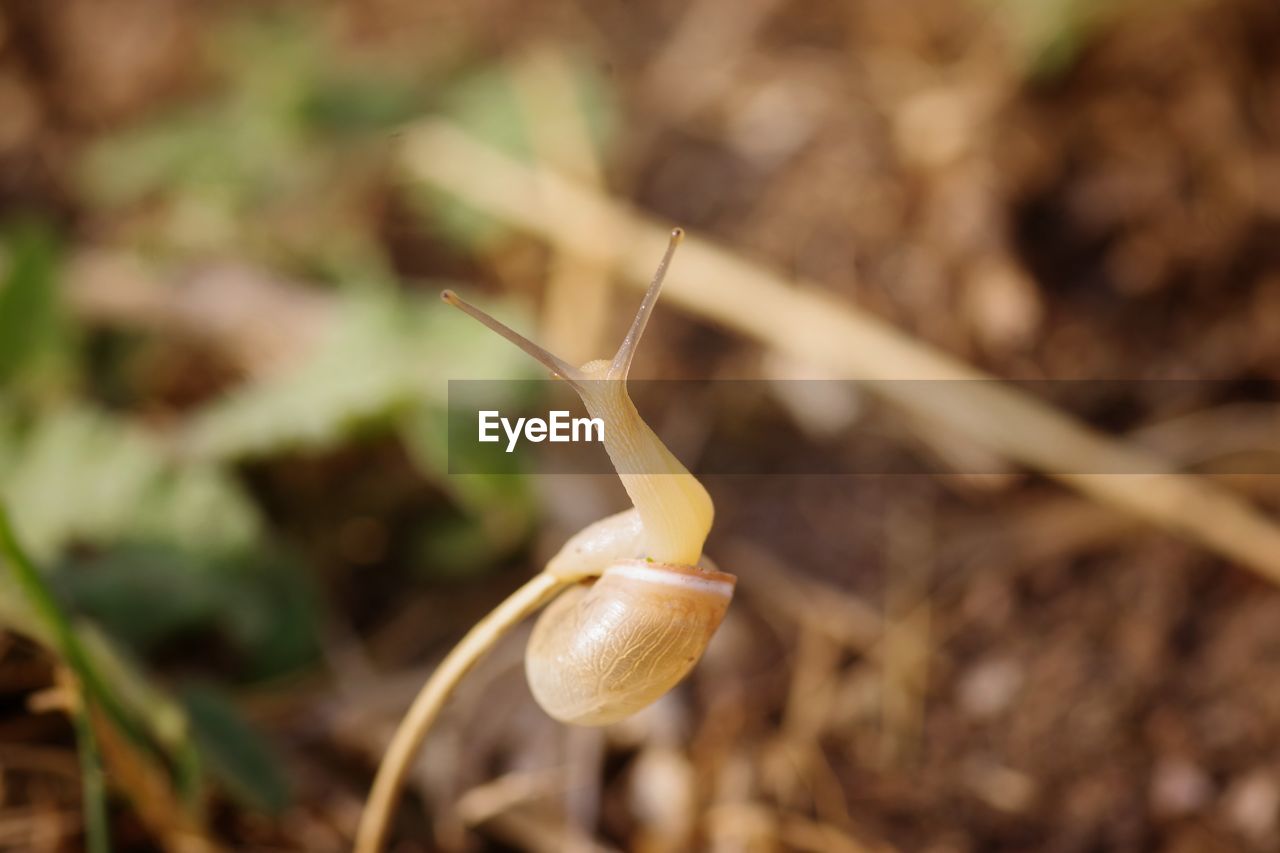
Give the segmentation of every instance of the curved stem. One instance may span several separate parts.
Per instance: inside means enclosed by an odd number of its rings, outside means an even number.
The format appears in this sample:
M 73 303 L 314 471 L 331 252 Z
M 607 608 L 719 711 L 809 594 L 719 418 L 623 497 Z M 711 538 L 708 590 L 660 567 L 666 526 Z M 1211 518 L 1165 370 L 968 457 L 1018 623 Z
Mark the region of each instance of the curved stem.
M 382 760 L 361 819 L 354 848 L 357 853 L 376 853 L 382 848 L 388 824 L 405 777 L 419 748 L 448 698 L 461 680 L 500 638 L 527 616 L 536 611 L 580 578 L 554 575 L 544 570 L 514 592 L 472 628 L 444 659 L 423 686 L 396 732 Z

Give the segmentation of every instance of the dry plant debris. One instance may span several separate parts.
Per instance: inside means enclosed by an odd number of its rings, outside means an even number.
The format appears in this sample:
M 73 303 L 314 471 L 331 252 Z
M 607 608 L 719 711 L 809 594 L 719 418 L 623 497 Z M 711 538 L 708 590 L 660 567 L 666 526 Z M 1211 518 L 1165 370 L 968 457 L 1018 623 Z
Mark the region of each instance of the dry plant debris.
M 78 470 L 43 493 L 40 555 L 76 613 L 128 639 L 155 685 L 211 680 L 266 743 L 293 796 L 275 816 L 235 794 L 235 774 L 209 779 L 194 825 L 174 807 L 173 776 L 96 728 L 113 787 L 109 816 L 116 848 L 349 849 L 373 766 L 397 717 L 444 649 L 572 531 L 621 500 L 609 484 L 569 476 L 514 492 L 444 478 L 425 434 L 436 376 L 414 371 L 447 330 L 421 308 L 441 285 L 474 287 L 568 353 L 593 351 L 623 323 L 616 284 L 644 279 L 670 223 L 693 234 L 642 369 L 650 377 L 897 377 L 1134 380 L 1131 398 L 1093 400 L 1087 429 L 1017 392 L 988 385 L 976 405 L 899 395 L 897 410 L 848 398 L 805 420 L 803 399 L 778 393 L 767 446 L 700 418 L 698 406 L 654 413 L 695 461 L 714 448 L 808 460 L 916 453 L 952 472 L 931 478 L 712 478 L 719 517 L 710 551 L 740 576 L 741 598 L 694 678 L 650 713 L 581 742 L 534 710 L 518 672 L 523 636 L 510 637 L 455 700 L 417 767 L 396 833 L 405 849 L 848 850 L 1271 850 L 1280 827 L 1280 613 L 1277 480 L 1274 390 L 1280 371 L 1280 18 L 1274 0 L 1147 3 L 763 0 L 617 4 L 347 0 L 332 4 L 192 4 L 174 0 L 3 0 L 0 24 L 0 493 L 30 489 L 33 464 L 61 448 Z M 0 645 L 0 848 L 58 850 L 85 846 L 81 778 L 57 656 L 32 642 L 10 595 Z M 229 565 L 122 547 L 124 533 L 200 539 L 216 516 L 242 542 L 286 547 L 295 561 Z M 39 218 L 54 240 L 63 326 L 48 323 L 39 298 L 7 323 L 13 266 L 42 248 L 7 225 Z M 144 486 L 187 481 L 182 513 L 162 519 L 104 504 L 85 483 L 104 470 Z M 1115 452 L 1193 473 L 1148 479 L 1072 476 Z M 465 210 L 425 183 L 471 200 Z M 1057 471 L 1078 493 L 1043 480 Z

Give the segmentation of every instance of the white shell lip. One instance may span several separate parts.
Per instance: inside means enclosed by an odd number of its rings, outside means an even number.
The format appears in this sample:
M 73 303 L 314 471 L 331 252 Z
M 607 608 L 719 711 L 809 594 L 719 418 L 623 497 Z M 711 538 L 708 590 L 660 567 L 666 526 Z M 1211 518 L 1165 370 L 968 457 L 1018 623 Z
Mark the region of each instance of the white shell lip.
M 657 583 L 679 588 L 731 599 L 737 580 L 733 575 L 711 570 L 704 570 L 693 567 L 639 560 L 628 560 L 614 563 L 604 570 L 603 575 L 613 575 L 649 583 Z

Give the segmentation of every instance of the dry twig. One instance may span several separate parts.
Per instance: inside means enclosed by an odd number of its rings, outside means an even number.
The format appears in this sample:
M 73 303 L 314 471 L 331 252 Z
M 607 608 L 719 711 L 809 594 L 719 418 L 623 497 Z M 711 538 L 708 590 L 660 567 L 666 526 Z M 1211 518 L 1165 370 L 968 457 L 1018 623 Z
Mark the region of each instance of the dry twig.
M 1280 583 L 1280 528 L 1241 498 L 1199 477 L 1179 474 L 1161 459 L 1103 435 L 1031 397 L 950 356 L 913 339 L 808 282 L 798 281 L 695 237 L 673 269 L 668 286 L 671 300 L 697 315 L 726 326 L 782 352 L 824 366 L 837 373 L 864 380 L 950 380 L 945 384 L 929 383 L 924 391 L 912 381 L 881 381 L 869 386 L 895 405 L 966 436 L 992 450 L 1064 482 L 1093 499 L 1189 538 Z M 447 123 L 429 121 L 407 134 L 402 160 L 410 178 L 435 185 L 508 222 L 542 236 L 564 249 L 605 264 L 615 263 L 633 285 L 642 285 L 649 277 L 650 258 L 661 249 L 669 229 L 630 208 L 549 173 L 524 167 Z M 594 239 L 601 227 L 629 238 L 602 246 Z

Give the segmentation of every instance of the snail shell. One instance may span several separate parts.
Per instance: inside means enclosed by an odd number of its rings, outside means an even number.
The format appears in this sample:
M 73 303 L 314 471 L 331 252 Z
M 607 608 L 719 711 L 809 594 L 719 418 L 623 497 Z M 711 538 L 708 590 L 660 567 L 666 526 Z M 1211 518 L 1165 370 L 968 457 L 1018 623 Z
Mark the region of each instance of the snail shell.
M 697 662 L 726 613 L 736 580 L 732 575 L 708 569 L 627 559 L 608 566 L 597 581 L 577 585 L 552 602 L 535 623 L 526 654 L 526 675 L 536 701 L 552 718 L 577 725 L 605 725 L 621 720 L 656 700 L 686 676 Z

